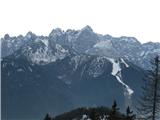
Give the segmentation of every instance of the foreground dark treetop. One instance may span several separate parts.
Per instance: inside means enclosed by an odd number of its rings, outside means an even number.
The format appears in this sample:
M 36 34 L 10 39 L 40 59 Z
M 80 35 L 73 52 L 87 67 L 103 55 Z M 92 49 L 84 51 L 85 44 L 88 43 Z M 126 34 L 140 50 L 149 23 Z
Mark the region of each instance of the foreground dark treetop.
M 89 108 L 81 107 L 83 108 L 78 108 L 66 113 L 59 115 L 55 117 L 53 117 L 48 114 L 45 116 L 48 116 L 49 119 L 43 119 L 45 120 L 49 120 L 51 118 L 53 120 L 75 120 L 73 119 L 78 120 L 134 120 L 136 116 L 132 113 L 131 112 L 131 111 L 129 107 L 126 109 L 126 113 L 124 114 L 120 113 L 118 110 L 114 111 L 113 112 L 114 108 L 110 109 L 106 107 L 95 107 Z

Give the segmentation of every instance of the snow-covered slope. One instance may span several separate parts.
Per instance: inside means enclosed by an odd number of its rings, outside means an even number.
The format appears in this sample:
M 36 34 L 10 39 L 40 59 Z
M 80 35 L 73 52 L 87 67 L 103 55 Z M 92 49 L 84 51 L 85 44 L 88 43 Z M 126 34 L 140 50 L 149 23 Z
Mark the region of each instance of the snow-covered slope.
M 22 47 L 19 50 L 18 48 L 18 52 L 13 53 L 16 54 L 16 57 L 23 55 L 29 60 L 33 62 L 31 63 L 40 64 L 42 65 L 47 64 L 53 62 L 57 61 L 55 60 L 60 60 L 65 58 L 66 57 L 70 55 L 70 53 L 68 49 L 64 48 L 59 44 L 55 43 L 54 42 L 50 43 L 49 39 L 45 37 L 37 37 L 37 38 L 33 40 L 33 41 L 28 44 L 26 44 Z
M 97 42 L 92 48 L 88 49 L 85 53 L 93 55 L 107 56 L 108 57 L 116 58 L 120 57 L 120 56 L 116 49 L 115 49 L 113 44 L 111 40 L 104 40 L 106 41 L 102 40 L 104 41 Z

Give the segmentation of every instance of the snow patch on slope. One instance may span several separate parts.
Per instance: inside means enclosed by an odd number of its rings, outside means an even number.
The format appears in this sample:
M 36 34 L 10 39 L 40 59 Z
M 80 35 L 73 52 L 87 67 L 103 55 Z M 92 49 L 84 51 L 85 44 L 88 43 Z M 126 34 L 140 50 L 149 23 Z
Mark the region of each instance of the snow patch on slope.
M 120 58 L 122 59 L 120 59 L 123 64 L 128 68 L 130 66 L 123 60 L 125 59 Z
M 51 55 L 51 53 L 49 52 L 47 47 L 43 48 L 45 49 L 40 48 L 35 52 L 33 53 L 32 51 L 29 55 L 29 57 L 33 63 L 39 64 L 43 62 L 44 63 L 48 63 L 56 61 L 57 57 L 56 59 L 56 56 Z
M 122 70 L 120 66 L 120 61 L 117 60 L 116 62 L 114 59 L 110 58 L 107 59 L 111 62 L 112 62 L 112 73 L 110 73 L 114 76 L 115 76 L 119 83 L 121 83 L 124 88 L 124 91 L 125 101 L 126 99 L 125 103 L 126 107 L 131 105 L 131 97 L 134 92 L 128 85 L 123 82 L 122 77 L 121 70 Z M 120 59 L 122 63 L 124 63 L 126 67 L 130 67 L 129 66 L 123 59 Z
M 112 75 L 116 76 L 116 75 L 120 70 L 121 72 L 121 68 L 118 61 L 113 60 L 115 59 L 109 58 L 107 59 L 111 62 L 112 62 L 113 67 L 112 65 L 113 69 L 112 67 Z
M 111 48 L 110 49 L 112 48 L 112 44 L 111 41 L 107 40 L 105 41 L 101 41 L 94 45 L 93 47 L 98 48 L 109 48 L 107 49 Z
M 48 40 L 46 39 L 41 39 L 41 40 L 48 48 Z
M 105 57 L 97 57 L 97 58 L 93 60 L 90 64 L 90 66 L 88 72 L 90 76 L 97 77 L 103 74 L 104 72 L 104 70 L 107 58 Z
M 69 51 L 63 48 L 61 45 L 57 44 L 56 43 L 55 48 L 53 51 L 48 45 L 48 41 L 46 40 L 41 40 L 44 42 L 45 46 L 43 47 L 37 48 L 35 51 L 31 49 L 27 49 L 30 51 L 26 53 L 29 55 L 27 55 L 30 60 L 34 63 L 43 65 L 46 64 L 53 62 L 54 62 L 59 59 L 60 59 L 60 60 L 65 58 L 68 54 L 69 56 Z

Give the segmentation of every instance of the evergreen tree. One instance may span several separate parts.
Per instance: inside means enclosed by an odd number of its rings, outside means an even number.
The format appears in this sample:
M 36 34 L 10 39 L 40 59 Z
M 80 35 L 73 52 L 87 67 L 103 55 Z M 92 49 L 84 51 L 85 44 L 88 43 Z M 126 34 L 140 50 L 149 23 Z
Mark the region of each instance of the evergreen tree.
M 96 109 L 93 108 L 91 111 L 90 115 L 89 116 L 90 119 L 93 120 L 100 120 L 98 112 L 97 113 Z
M 45 120 L 53 120 L 48 113 L 47 113 L 44 119 Z
M 137 109 L 141 116 L 142 116 L 146 119 L 151 120 L 155 120 L 159 118 L 160 108 L 160 60 L 158 55 L 155 59 L 151 62 L 153 67 L 152 66 L 152 70 L 149 71 L 145 79 L 145 83 L 143 87 L 142 88 L 143 91 L 139 101 L 139 105 L 138 109 Z
M 118 114 L 117 114 L 119 110 L 119 108 L 117 108 L 117 104 L 116 101 L 114 101 L 112 106 L 111 113 L 109 115 L 108 119 L 111 120 L 118 120 Z
M 117 105 L 116 101 L 114 101 L 112 106 L 111 113 L 111 114 L 115 115 L 119 110 L 119 108 L 117 108 Z
M 134 115 L 132 110 L 131 112 L 129 105 L 126 110 L 126 116 L 127 120 L 134 120 L 135 119 L 135 115 Z

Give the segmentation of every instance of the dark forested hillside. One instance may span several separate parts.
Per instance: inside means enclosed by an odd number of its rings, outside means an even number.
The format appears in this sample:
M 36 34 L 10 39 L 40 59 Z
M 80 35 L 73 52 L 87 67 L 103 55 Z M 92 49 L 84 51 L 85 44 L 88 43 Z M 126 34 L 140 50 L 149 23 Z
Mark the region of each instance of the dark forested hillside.
M 54 117 L 48 114 L 47 115 L 46 114 L 47 118 L 45 116 L 44 120 L 134 120 L 136 117 L 132 111 L 128 108 L 126 109 L 126 113 L 122 113 L 120 112 L 118 107 L 116 105 L 116 109 L 115 110 L 113 106 L 112 107 L 111 109 L 110 109 L 106 107 L 88 107 L 90 108 L 83 107 L 75 109 L 69 112 L 64 113 L 60 115 Z

